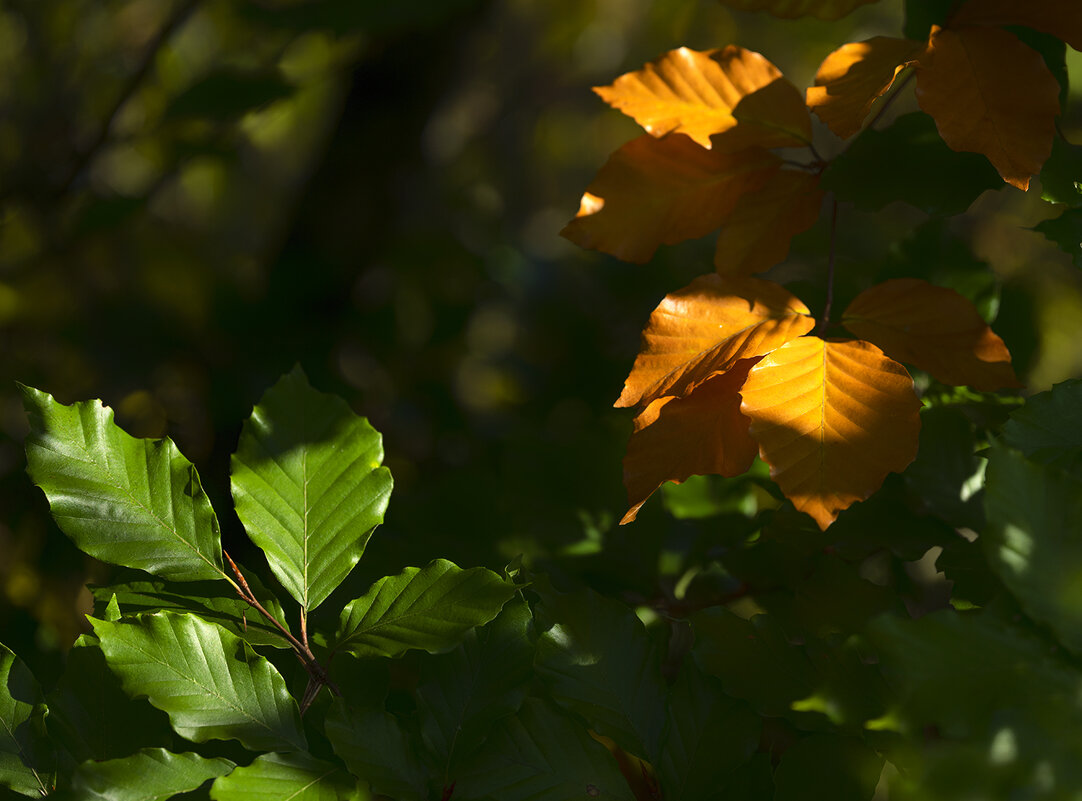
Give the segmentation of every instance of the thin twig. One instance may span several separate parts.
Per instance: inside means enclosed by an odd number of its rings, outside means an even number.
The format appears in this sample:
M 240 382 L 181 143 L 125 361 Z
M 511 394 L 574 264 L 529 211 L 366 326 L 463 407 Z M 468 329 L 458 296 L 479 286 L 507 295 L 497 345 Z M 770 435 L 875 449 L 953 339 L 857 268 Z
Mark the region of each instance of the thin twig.
M 816 331 L 817 335 L 821 336 L 825 331 L 830 319 L 833 296 L 836 248 L 837 212 L 838 205 L 836 198 L 831 197 L 832 206 L 828 263 L 827 294 L 823 314 Z
M 872 129 L 879 120 L 911 80 L 916 73 L 911 67 L 902 80 L 897 85 L 894 90 L 880 106 L 876 113 L 863 129 L 864 130 Z

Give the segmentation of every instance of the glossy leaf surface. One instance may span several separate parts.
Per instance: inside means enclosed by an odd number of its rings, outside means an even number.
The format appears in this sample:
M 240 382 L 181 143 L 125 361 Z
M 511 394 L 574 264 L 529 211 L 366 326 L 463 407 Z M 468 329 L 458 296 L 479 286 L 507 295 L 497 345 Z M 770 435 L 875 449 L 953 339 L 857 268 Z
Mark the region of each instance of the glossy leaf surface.
M 364 419 L 356 416 L 342 398 L 314 391 L 298 366 L 266 393 L 243 428 L 237 450 L 232 459 L 232 485 L 236 509 L 251 539 L 264 550 L 275 576 L 305 610 L 315 609 L 340 583 L 360 559 L 372 531 L 382 521 L 392 487 L 391 473 L 382 465 L 382 437 Z
M 45 730 L 46 705 L 40 686 L 25 664 L 7 647 L 0 643 L 0 787 L 7 787 L 23 795 L 38 797 L 46 795 L 53 785 L 52 773 L 55 758 Z
M 173 753 L 161 748 L 145 748 L 131 755 L 106 761 L 88 761 L 79 766 L 72 779 L 73 796 L 86 801 L 163 801 L 181 793 L 197 789 L 207 781 L 230 773 L 236 764 L 225 758 L 206 758 L 193 753 Z
M 96 400 L 66 406 L 55 401 L 50 394 L 22 386 L 24 404 L 29 414 L 31 430 L 26 442 L 28 473 L 49 497 L 51 513 L 59 526 L 81 550 L 103 561 L 143 570 L 173 581 L 189 581 L 224 577 L 218 521 L 193 465 L 181 455 L 171 440 L 144 440 L 133 438 L 113 423 L 113 411 Z
M 279 801 L 284 798 L 293 801 L 367 801 L 369 794 L 358 788 L 356 779 L 338 765 L 317 759 L 304 752 L 262 754 L 246 766 L 238 767 L 228 775 L 216 780 L 209 795 L 215 801 Z

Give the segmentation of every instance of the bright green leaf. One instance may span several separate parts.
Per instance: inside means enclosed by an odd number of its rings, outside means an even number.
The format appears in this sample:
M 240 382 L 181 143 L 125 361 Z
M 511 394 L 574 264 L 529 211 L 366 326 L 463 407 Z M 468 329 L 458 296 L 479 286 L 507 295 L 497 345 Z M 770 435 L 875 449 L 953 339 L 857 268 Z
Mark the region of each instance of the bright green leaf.
M 31 428 L 26 443 L 29 475 L 46 492 L 56 524 L 85 552 L 104 561 L 140 569 L 177 582 L 224 577 L 218 522 L 193 465 L 181 455 L 171 440 L 144 440 L 133 438 L 113 423 L 113 411 L 96 400 L 65 406 L 43 391 L 21 386 Z
M 71 782 L 72 796 L 83 801 L 164 801 L 179 793 L 196 789 L 209 780 L 230 773 L 236 764 L 225 758 L 205 758 L 193 753 L 172 753 L 162 748 L 146 748 L 126 757 L 104 761 L 87 761 L 76 770 Z
M 423 801 L 428 798 L 426 783 L 427 773 L 421 764 L 410 739 L 397 718 L 383 709 L 370 706 L 355 709 L 340 698 L 335 698 L 327 715 L 325 725 L 326 734 L 336 753 L 344 762 L 352 774 L 369 783 L 373 792 L 393 797 L 398 801 Z
M 1071 256 L 1075 266 L 1082 268 L 1082 208 L 1068 208 L 1058 217 L 1040 223 L 1032 229 L 1041 233 L 1049 240 L 1053 242 L 1062 250 Z
M 175 732 L 197 743 L 212 739 L 236 739 L 252 750 L 292 750 L 306 747 L 297 707 L 280 674 L 269 661 L 254 652 L 247 643 L 219 626 L 189 614 L 162 612 L 113 623 L 90 618 L 111 670 L 120 676 L 125 691 L 132 696 L 146 696 L 153 705 L 168 714 Z
M 831 734 L 815 734 L 800 740 L 784 752 L 774 774 L 775 790 L 774 801 L 866 801 L 873 797 L 883 766 L 884 759 L 860 740 Z
M 232 486 L 237 512 L 252 540 L 265 551 L 274 575 L 306 611 L 314 609 L 335 589 L 358 562 L 375 527 L 382 522 L 392 487 L 391 473 L 380 465 L 383 458 L 382 437 L 363 418 L 357 417 L 342 398 L 312 390 L 299 366 L 268 390 L 244 425 L 236 453 L 232 456 Z
M 1050 390 L 1031 396 L 1023 407 L 1012 412 L 1003 429 L 1003 444 L 1020 451 L 1030 460 L 1062 468 L 1071 473 L 1082 474 L 1082 410 L 1082 380 L 1072 379 L 1056 385 Z
M 367 801 L 369 794 L 359 787 L 356 779 L 338 765 L 319 760 L 304 752 L 263 754 L 246 767 L 239 767 L 229 774 L 215 781 L 209 796 L 216 801 L 281 801 L 286 798 L 292 801 Z
M 471 628 L 491 621 L 516 591 L 515 587 L 490 570 L 479 568 L 461 569 L 449 561 L 438 559 L 423 568 L 407 568 L 398 575 L 385 577 L 375 582 L 365 595 L 347 604 L 341 615 L 335 647 L 360 656 L 396 656 L 414 648 L 435 652 L 454 647 Z
M 47 738 L 44 721 L 47 711 L 44 697 L 36 680 L 24 663 L 7 647 L 0 643 L 0 787 L 8 787 L 21 794 L 39 797 L 52 789 L 54 761 L 53 749 Z

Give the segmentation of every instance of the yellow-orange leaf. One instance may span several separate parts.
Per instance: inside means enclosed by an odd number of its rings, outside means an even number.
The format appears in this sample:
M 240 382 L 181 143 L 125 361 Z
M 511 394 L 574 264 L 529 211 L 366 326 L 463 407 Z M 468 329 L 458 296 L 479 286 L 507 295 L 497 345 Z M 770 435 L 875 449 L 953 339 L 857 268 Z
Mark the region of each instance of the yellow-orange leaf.
M 724 224 L 718 239 L 715 256 L 715 266 L 718 274 L 733 276 L 748 275 L 768 269 L 786 258 L 792 237 L 810 228 L 818 220 L 823 194 L 819 187 L 819 176 L 800 171 L 780 170 L 773 174 L 763 187 L 746 195 Z
M 951 19 L 951 27 L 968 24 L 1021 25 L 1057 36 L 1076 50 L 1082 50 L 1082 4 L 1075 0 L 968 0 Z
M 829 55 L 820 66 L 815 79 L 815 85 L 806 89 L 807 104 L 838 137 L 848 138 L 860 129 L 874 102 L 890 88 L 898 74 L 921 53 L 926 45 L 916 41 L 886 37 L 874 37 L 866 41 L 846 44 Z
M 1007 31 L 993 27 L 969 27 L 952 30 L 933 28 L 927 51 L 920 59 L 917 71 L 917 99 L 921 107 L 935 119 L 941 137 L 953 150 L 983 153 L 1007 182 L 1023 190 L 1027 190 L 1031 175 L 1038 173 L 1051 152 L 1055 118 L 1059 112 L 1059 85 L 1040 55 Z
M 908 372 L 870 343 L 858 341 L 825 341 L 817 337 L 803 337 L 787 343 L 758 362 L 751 370 L 742 390 L 742 413 L 751 419 L 750 433 L 758 441 L 760 455 L 771 467 L 771 476 L 796 508 L 809 514 L 824 531 L 846 507 L 873 494 L 890 471 L 901 472 L 916 456 L 920 426 L 919 411 L 921 405 Z
M 755 359 L 739 362 L 726 373 L 709 378 L 684 398 L 668 396 L 655 400 L 636 417 L 624 464 L 624 482 L 627 489 L 630 508 L 621 521 L 621 525 L 634 520 L 641 505 L 665 481 L 682 482 L 692 475 L 717 474 L 732 477 L 748 471 L 759 447 L 748 433 L 749 420 L 740 413 L 740 390 Z
M 615 405 L 619 407 L 645 404 L 664 396 L 684 396 L 712 375 L 728 370 L 740 360 L 764 355 L 785 343 L 810 331 L 815 322 L 802 302 L 779 285 L 756 278 L 725 278 L 713 274 L 700 277 L 683 289 L 667 295 L 651 315 L 643 332 L 643 343 L 621 395 Z
M 754 11 L 765 10 L 772 15 L 781 18 L 794 18 L 811 15 L 823 20 L 836 20 L 861 6 L 878 0 L 720 0 L 725 5 L 743 11 Z
M 758 147 L 732 153 L 703 149 L 683 135 L 674 134 L 661 140 L 645 134 L 618 149 L 602 168 L 582 199 L 579 213 L 560 233 L 583 248 L 596 249 L 630 262 L 643 263 L 649 260 L 660 244 L 671 244 L 703 236 L 721 226 L 745 192 L 762 185 L 781 162 L 778 157 Z
M 951 289 L 935 286 L 919 279 L 906 278 L 886 281 L 867 290 L 854 299 L 843 315 L 843 324 L 855 335 L 875 344 L 893 359 L 910 363 L 945 383 L 987 390 L 1019 386 L 1011 365 L 1011 356 L 1001 338 L 993 332 L 970 301 Z
M 766 147 L 798 146 L 811 140 L 811 121 L 798 91 L 771 62 L 758 53 L 731 45 L 721 50 L 697 51 L 684 47 L 671 51 L 637 71 L 620 76 L 612 85 L 593 89 L 608 103 L 634 119 L 650 134 L 661 137 L 672 132 L 685 134 L 704 148 L 712 148 L 711 135 L 725 134 L 725 150 L 734 150 L 755 145 Z

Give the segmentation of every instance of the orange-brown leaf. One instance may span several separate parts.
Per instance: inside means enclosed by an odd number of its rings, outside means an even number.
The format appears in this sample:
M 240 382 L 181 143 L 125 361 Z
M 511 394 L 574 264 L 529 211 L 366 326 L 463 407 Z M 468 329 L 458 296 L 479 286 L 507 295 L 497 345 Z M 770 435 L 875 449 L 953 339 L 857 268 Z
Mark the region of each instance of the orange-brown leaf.
M 725 5 L 743 11 L 755 11 L 764 10 L 776 17 L 789 19 L 805 16 L 812 16 L 829 21 L 841 18 L 861 6 L 878 0 L 720 0 Z
M 1038 173 L 1051 152 L 1055 118 L 1059 112 L 1059 85 L 1040 55 L 1008 32 L 995 27 L 969 27 L 952 30 L 933 27 L 928 49 L 918 63 L 916 92 L 919 105 L 935 119 L 941 137 L 953 150 L 983 153 L 1007 182 L 1023 190 L 1027 190 L 1031 175 Z
M 610 157 L 584 195 L 578 215 L 561 231 L 562 235 L 584 248 L 596 249 L 630 262 L 643 263 L 649 260 L 660 244 L 672 244 L 702 236 L 718 228 L 727 219 L 737 202 L 747 191 L 762 186 L 781 161 L 768 151 L 758 148 L 729 153 L 703 149 L 683 135 L 673 134 L 661 140 L 645 134 L 624 145 Z
M 951 27 L 969 24 L 998 25 L 1017 25 L 1026 26 L 1058 37 L 1077 50 L 1082 50 L 1082 4 L 1075 0 L 970 0 L 961 7 L 951 20 Z
M 697 51 L 684 47 L 669 52 L 637 71 L 622 75 L 611 85 L 594 89 L 607 103 L 636 120 L 650 134 L 661 137 L 672 132 L 685 134 L 704 148 L 712 148 L 711 135 L 723 135 L 726 150 L 735 150 L 755 145 L 766 147 L 798 146 L 811 140 L 811 120 L 798 91 L 771 62 L 758 53 L 731 45 L 721 50 Z
M 877 345 L 891 358 L 912 364 L 948 385 L 968 385 L 980 391 L 1019 386 L 1011 365 L 1011 356 L 1001 338 L 993 332 L 970 301 L 951 289 L 935 286 L 920 279 L 904 278 L 890 280 L 870 288 L 855 298 L 843 315 L 843 323 L 853 334 Z
M 715 256 L 715 266 L 718 274 L 733 276 L 748 275 L 768 269 L 786 258 L 792 237 L 810 228 L 818 218 L 823 197 L 819 176 L 800 171 L 780 170 L 773 174 L 763 187 L 745 196 L 724 224 L 718 239 Z
M 717 474 L 730 477 L 740 475 L 748 470 L 758 450 L 757 444 L 748 433 L 749 420 L 740 413 L 740 389 L 755 359 L 742 360 L 726 373 L 709 378 L 684 398 L 669 396 L 656 399 L 636 417 L 624 464 L 624 482 L 627 489 L 630 507 L 620 524 L 634 520 L 640 507 L 650 495 L 666 481 L 680 483 L 692 475 Z
M 875 101 L 892 86 L 897 75 L 921 53 L 925 45 L 916 41 L 886 37 L 874 37 L 863 42 L 846 44 L 829 55 L 820 66 L 815 79 L 815 85 L 806 89 L 807 104 L 838 137 L 848 138 L 860 129 Z
M 684 396 L 712 375 L 730 369 L 740 360 L 764 355 L 785 343 L 810 331 L 815 322 L 802 302 L 779 285 L 756 278 L 725 278 L 712 274 L 697 278 L 685 288 L 667 295 L 651 315 L 643 332 L 643 343 L 616 407 L 642 405 L 664 396 Z
M 771 476 L 797 509 L 810 514 L 824 531 L 846 507 L 873 494 L 890 471 L 901 472 L 916 456 L 920 426 L 919 411 L 921 405 L 908 372 L 870 343 L 858 341 L 825 341 L 817 337 L 803 337 L 787 343 L 758 362 L 751 370 L 742 390 L 742 413 L 751 419 L 750 433 L 758 441 L 760 455 L 771 467 Z

